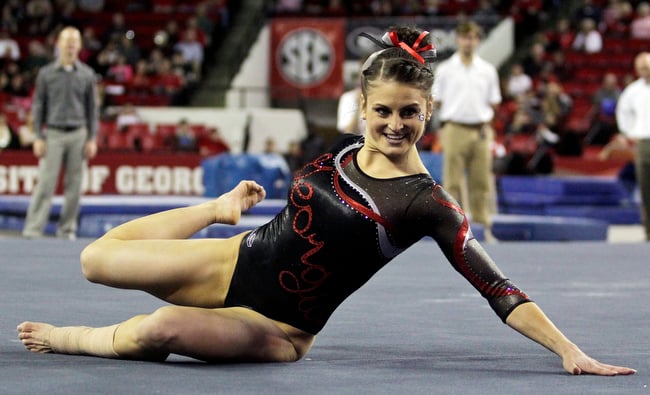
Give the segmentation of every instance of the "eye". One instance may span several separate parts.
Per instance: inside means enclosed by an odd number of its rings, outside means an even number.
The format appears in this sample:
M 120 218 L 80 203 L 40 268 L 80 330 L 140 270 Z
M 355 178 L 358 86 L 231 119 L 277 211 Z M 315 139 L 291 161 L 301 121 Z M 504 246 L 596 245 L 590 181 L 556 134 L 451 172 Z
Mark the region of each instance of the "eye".
M 387 108 L 383 107 L 378 107 L 374 109 L 376 110 L 375 111 L 380 117 L 384 117 L 389 116 L 391 112 Z
M 400 115 L 402 118 L 409 119 L 414 117 L 419 114 L 420 110 L 416 108 L 406 108 L 400 111 Z

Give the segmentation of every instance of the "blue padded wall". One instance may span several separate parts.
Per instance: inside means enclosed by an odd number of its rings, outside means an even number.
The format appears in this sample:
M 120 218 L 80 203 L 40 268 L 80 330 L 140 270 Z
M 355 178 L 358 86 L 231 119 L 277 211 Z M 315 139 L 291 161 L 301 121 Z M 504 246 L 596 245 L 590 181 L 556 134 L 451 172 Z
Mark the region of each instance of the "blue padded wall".
M 226 154 L 215 155 L 202 161 L 203 175 L 203 181 L 205 189 L 204 196 L 216 197 L 232 189 L 242 180 L 253 180 L 265 187 L 268 199 L 278 199 L 285 198 L 291 179 L 291 173 L 287 164 L 282 156 L 275 154 Z

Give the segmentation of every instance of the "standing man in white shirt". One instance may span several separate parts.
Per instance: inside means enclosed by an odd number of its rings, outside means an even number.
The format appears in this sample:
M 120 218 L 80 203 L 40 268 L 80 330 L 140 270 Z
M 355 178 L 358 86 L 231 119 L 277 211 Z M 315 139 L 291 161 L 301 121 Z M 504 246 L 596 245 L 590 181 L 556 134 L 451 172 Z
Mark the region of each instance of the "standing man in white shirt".
M 636 72 L 639 78 L 626 87 L 619 98 L 616 109 L 616 116 L 618 128 L 622 135 L 618 138 L 632 140 L 635 144 L 635 165 L 636 177 L 641 196 L 641 217 L 645 230 L 646 240 L 650 242 L 650 117 L 650 52 L 643 52 L 636 55 L 634 64 Z
M 491 124 L 497 107 L 502 100 L 498 74 L 494 66 L 478 56 L 475 52 L 481 40 L 482 30 L 478 24 L 471 21 L 459 24 L 456 29 L 457 52 L 437 67 L 433 91 L 434 102 L 439 111 L 440 120 L 443 125 L 440 131 L 440 142 L 443 154 L 443 186 L 454 198 L 463 204 L 463 191 L 466 184 L 468 188 L 467 193 L 472 221 L 484 225 L 488 240 L 491 236 L 491 216 L 494 199 L 494 179 L 492 171 L 492 155 L 491 150 L 494 139 L 494 130 Z

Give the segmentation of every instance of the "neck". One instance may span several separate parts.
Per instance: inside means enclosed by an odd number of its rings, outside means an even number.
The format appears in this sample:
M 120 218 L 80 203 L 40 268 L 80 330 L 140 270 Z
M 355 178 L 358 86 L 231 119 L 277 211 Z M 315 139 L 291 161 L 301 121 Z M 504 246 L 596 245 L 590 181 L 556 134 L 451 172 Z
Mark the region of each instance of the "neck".
M 61 57 L 60 59 L 60 63 L 64 66 L 69 66 L 75 64 L 75 61 L 77 60 L 69 58 Z
M 471 52 L 468 53 L 462 52 L 461 51 L 460 56 L 461 62 L 466 65 L 468 65 L 472 63 L 473 57 L 473 53 Z
M 364 145 L 357 154 L 357 163 L 363 172 L 375 178 L 390 178 L 410 175 L 428 172 L 420 159 L 415 146 L 408 154 L 397 157 L 389 157 L 378 151 L 376 151 Z

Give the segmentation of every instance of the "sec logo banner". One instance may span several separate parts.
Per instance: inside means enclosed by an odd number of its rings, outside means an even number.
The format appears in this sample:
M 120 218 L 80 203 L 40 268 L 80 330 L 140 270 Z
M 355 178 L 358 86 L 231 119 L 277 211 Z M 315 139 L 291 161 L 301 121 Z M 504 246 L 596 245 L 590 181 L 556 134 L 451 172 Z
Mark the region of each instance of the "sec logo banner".
M 271 67 L 270 74 L 273 97 L 277 99 L 316 98 L 337 98 L 343 92 L 342 69 L 345 53 L 345 36 L 344 21 L 338 18 L 323 20 L 305 18 L 303 19 L 274 19 L 271 25 L 271 48 L 272 59 L 269 63 Z

